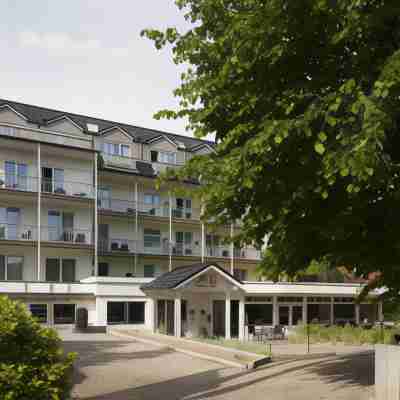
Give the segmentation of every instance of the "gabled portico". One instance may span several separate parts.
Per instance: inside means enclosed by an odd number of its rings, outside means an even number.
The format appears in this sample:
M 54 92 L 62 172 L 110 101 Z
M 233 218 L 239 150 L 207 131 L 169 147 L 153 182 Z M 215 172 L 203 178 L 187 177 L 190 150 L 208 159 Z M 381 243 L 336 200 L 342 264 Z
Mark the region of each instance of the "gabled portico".
M 197 264 L 189 266 L 177 268 L 170 272 L 161 276 L 150 283 L 142 286 L 143 291 L 154 300 L 155 307 L 153 328 L 155 332 L 161 332 L 174 335 L 178 337 L 183 335 L 188 337 L 205 336 L 222 336 L 229 340 L 233 334 L 243 340 L 244 324 L 244 291 L 242 287 L 242 283 L 216 264 Z

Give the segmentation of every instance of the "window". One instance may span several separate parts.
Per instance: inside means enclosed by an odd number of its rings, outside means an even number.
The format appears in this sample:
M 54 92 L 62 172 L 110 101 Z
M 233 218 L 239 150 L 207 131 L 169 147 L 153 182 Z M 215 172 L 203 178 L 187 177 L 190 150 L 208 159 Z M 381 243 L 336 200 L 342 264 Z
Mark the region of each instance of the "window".
M 108 143 L 104 143 L 103 146 L 103 152 L 110 155 L 118 156 L 129 157 L 129 145 L 125 144 Z
M 23 190 L 27 190 L 27 182 L 28 168 L 27 164 L 22 163 L 18 163 L 14 161 L 5 161 L 5 183 L 7 188 L 10 188 Z
M 145 321 L 145 302 L 107 302 L 107 324 L 143 324 Z
M 21 281 L 23 278 L 23 257 L 11 256 L 0 256 L 0 280 Z
M 42 192 L 54 193 L 59 194 L 66 194 L 64 186 L 64 170 L 59 168 L 42 167 L 42 177 L 41 188 Z
M 108 263 L 101 263 L 101 261 L 98 265 L 98 275 L 101 276 L 108 276 L 109 274 L 109 267 Z
M 245 304 L 245 312 L 247 324 L 250 326 L 255 325 L 272 325 L 273 321 L 273 304 Z
M 147 278 L 151 278 L 155 276 L 155 266 L 153 265 L 144 265 L 144 277 Z
M 51 282 L 75 282 L 75 265 L 76 261 L 73 259 L 48 258 L 46 261 L 46 281 Z
M 180 198 L 176 198 L 176 209 L 173 210 L 174 214 L 172 215 L 176 218 L 191 218 L 192 214 L 192 203 L 191 199 Z
M 29 307 L 31 313 L 34 318 L 40 323 L 46 323 L 47 321 L 47 304 L 30 304 Z
M 191 232 L 176 232 L 175 235 L 176 242 L 175 251 L 178 254 L 184 254 L 188 255 L 192 254 L 192 247 L 193 233 Z
M 176 164 L 176 153 L 170 152 L 152 150 L 150 152 L 150 156 L 151 162 L 155 162 L 171 164 Z
M 55 211 L 52 210 L 48 212 L 49 238 L 50 241 L 65 241 L 70 242 L 74 240 L 74 216 L 72 213 Z
M 0 208 L 0 239 L 5 239 L 14 240 L 18 239 L 18 234 L 20 218 L 20 208 L 7 207 L 9 208 Z
M 247 277 L 247 271 L 245 269 L 241 269 L 235 268 L 234 270 L 234 274 L 233 274 L 235 278 L 241 281 L 245 281 Z
M 110 188 L 100 187 L 98 193 L 98 202 L 99 208 L 104 209 L 111 209 L 111 190 Z
M 75 304 L 54 304 L 54 324 L 71 324 L 75 323 Z
M 144 247 L 147 248 L 160 248 L 161 246 L 161 234 L 159 230 L 145 229 L 144 230 Z

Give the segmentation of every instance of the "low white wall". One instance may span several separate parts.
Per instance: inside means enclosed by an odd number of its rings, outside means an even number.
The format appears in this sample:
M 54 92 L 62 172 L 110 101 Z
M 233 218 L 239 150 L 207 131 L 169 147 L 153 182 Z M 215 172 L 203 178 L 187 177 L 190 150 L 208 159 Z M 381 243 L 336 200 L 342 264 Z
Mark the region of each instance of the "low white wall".
M 375 350 L 375 400 L 400 400 L 400 346 L 380 345 L 376 345 Z

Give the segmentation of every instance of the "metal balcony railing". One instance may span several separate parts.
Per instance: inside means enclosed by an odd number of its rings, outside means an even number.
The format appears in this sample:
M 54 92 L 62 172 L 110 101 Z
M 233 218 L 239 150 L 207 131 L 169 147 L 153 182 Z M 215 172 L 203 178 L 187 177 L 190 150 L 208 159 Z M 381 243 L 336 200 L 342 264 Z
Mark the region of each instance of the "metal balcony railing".
M 206 246 L 206 253 L 207 257 L 228 258 L 232 257 L 232 250 L 229 245 L 224 246 Z M 235 248 L 233 251 L 234 258 L 238 258 L 254 260 L 259 260 L 261 257 L 261 252 L 254 248 L 240 248 L 242 249 Z
M 136 250 L 136 241 L 134 240 L 115 238 L 110 238 L 106 239 L 101 237 L 98 242 L 98 249 L 100 253 L 120 252 L 129 253 L 134 253 Z
M 38 178 L 29 176 L 19 176 L 10 174 L 6 174 L 0 177 L 0 189 L 6 189 L 11 190 L 22 191 L 37 192 L 38 188 Z
M 98 208 L 102 210 L 112 211 L 114 212 L 131 213 L 135 213 L 136 209 L 135 202 L 133 201 L 117 199 L 98 198 Z
M 178 243 L 174 243 L 172 247 L 172 255 L 179 256 L 201 256 L 201 250 L 200 246 L 196 246 L 191 244 Z
M 173 170 L 181 168 L 183 165 L 184 167 L 184 163 L 171 164 L 169 163 L 151 162 L 152 167 L 155 172 L 155 174 L 159 174 L 164 172 L 168 170 L 168 169 L 172 169 Z
M 41 183 L 41 193 L 49 193 L 61 196 L 69 196 L 81 198 L 94 198 L 93 188 L 93 184 L 74 181 L 56 181 L 51 179 L 42 178 Z
M 75 244 L 79 245 L 84 244 L 92 244 L 91 238 L 92 234 L 91 230 L 85 229 L 77 229 L 63 228 L 48 226 L 41 226 L 41 240 L 45 241 L 56 242 L 66 242 L 71 244 Z
M 0 240 L 37 240 L 37 227 L 30 225 L 20 225 L 4 223 L 0 223 Z
M 154 216 L 168 218 L 170 217 L 170 210 L 168 204 L 160 205 L 156 205 L 139 202 L 138 207 L 139 212 L 149 215 Z M 171 213 L 172 211 L 172 218 L 177 219 L 190 220 L 200 220 L 201 210 L 196 208 L 172 208 Z

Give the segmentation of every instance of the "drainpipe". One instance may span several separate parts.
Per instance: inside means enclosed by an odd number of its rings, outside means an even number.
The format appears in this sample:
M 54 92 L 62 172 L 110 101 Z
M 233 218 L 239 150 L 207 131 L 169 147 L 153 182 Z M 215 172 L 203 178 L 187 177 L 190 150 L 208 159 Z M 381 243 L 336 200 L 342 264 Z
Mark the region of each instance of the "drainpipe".
M 170 193 L 169 194 L 169 271 L 172 271 L 172 197 Z
M 41 279 L 41 146 L 38 142 L 37 149 L 37 169 L 38 185 L 37 189 L 38 193 L 37 198 L 37 275 L 37 280 L 40 281 Z
M 94 209 L 94 263 L 94 274 L 97 278 L 98 274 L 98 172 L 97 157 L 97 153 L 94 153 Z
M 231 265 L 230 267 L 231 271 L 230 271 L 233 276 L 234 270 L 234 244 L 232 240 L 234 235 L 234 230 L 233 223 L 231 223 L 230 228 L 231 247 Z
M 136 277 L 137 268 L 137 264 L 139 245 L 138 221 L 138 209 L 139 205 L 138 196 L 138 184 L 139 183 L 135 182 L 134 190 L 135 190 L 134 194 L 135 198 L 135 245 L 134 266 L 134 274 Z

